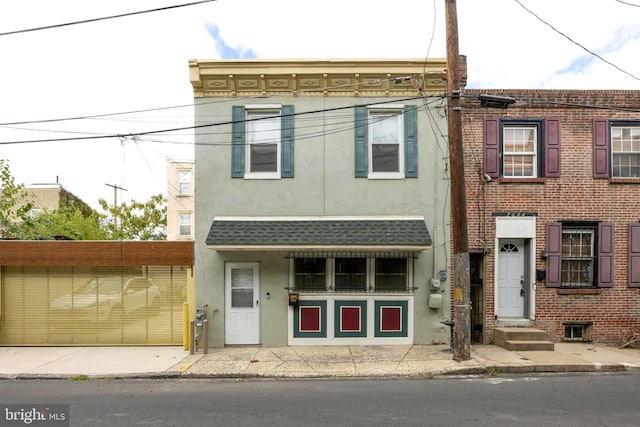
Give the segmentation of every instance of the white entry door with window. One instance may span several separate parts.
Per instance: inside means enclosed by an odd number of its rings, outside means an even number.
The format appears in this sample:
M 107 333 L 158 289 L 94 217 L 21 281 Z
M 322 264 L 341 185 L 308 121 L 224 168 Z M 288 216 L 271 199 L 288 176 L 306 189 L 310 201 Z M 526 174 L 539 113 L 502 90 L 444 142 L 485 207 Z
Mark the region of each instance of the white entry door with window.
M 496 314 L 500 317 L 522 318 L 524 315 L 524 281 L 525 277 L 524 266 L 524 242 L 521 238 L 512 240 L 501 240 L 499 246 L 498 258 L 497 303 L 497 310 Z
M 255 262 L 235 262 L 225 264 L 225 344 L 260 344 L 259 280 L 259 264 Z

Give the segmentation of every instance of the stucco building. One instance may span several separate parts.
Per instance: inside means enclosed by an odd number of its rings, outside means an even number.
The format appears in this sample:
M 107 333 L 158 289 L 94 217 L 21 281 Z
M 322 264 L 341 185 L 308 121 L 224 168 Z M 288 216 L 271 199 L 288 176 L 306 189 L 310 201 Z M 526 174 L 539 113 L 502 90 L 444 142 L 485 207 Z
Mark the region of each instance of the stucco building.
M 206 305 L 210 346 L 233 344 L 287 345 L 448 343 L 450 329 L 441 323 L 450 317 L 449 259 L 449 208 L 448 147 L 446 137 L 446 60 L 192 60 L 189 65 L 199 125 L 196 130 L 195 270 L 197 306 Z

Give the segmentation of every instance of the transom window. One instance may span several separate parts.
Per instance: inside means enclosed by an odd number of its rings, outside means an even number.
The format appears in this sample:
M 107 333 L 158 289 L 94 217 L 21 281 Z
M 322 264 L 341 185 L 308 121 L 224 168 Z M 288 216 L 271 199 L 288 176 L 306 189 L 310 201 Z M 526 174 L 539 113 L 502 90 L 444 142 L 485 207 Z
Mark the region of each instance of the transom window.
M 594 285 L 595 245 L 595 229 L 584 228 L 580 229 L 563 228 L 562 233 L 562 265 L 561 278 L 563 287 L 590 287 Z
M 298 291 L 323 292 L 408 292 L 412 290 L 410 283 L 412 282 L 410 258 L 402 257 L 334 257 L 325 258 L 319 257 L 299 257 L 293 259 L 293 288 Z
M 369 178 L 396 178 L 404 176 L 404 148 L 403 123 L 402 110 L 398 109 L 385 110 L 369 109 Z
M 612 157 L 612 177 L 640 177 L 640 126 L 612 126 L 611 131 Z
M 538 138 L 537 134 L 538 130 L 536 125 L 505 125 L 503 129 L 503 177 L 537 177 L 537 144 Z
M 280 153 L 281 119 L 279 110 L 247 110 L 247 126 L 246 147 L 247 153 L 246 172 L 245 176 L 268 177 L 280 178 Z

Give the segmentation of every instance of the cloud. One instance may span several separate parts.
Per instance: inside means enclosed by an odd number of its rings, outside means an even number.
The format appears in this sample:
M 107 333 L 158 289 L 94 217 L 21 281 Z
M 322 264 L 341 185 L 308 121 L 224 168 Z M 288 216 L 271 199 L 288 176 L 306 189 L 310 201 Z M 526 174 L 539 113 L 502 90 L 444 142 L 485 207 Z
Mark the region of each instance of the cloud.
M 607 67 L 617 68 L 621 71 L 635 75 L 636 70 L 632 69 L 626 70 L 623 64 L 618 64 L 616 59 L 611 58 L 628 49 L 632 45 L 640 40 L 640 26 L 636 25 L 626 25 L 616 29 L 606 42 L 599 48 L 593 51 L 593 54 L 587 52 L 577 57 L 567 66 L 552 73 L 548 80 L 559 78 L 570 75 L 583 75 L 588 74 L 593 71 L 594 66 L 606 64 Z
M 251 49 L 246 50 L 241 48 L 240 49 L 229 46 L 225 41 L 220 34 L 220 31 L 217 25 L 213 24 L 207 24 L 206 27 L 209 34 L 214 40 L 216 44 L 216 48 L 219 54 L 221 59 L 253 59 L 257 58 L 257 54 Z

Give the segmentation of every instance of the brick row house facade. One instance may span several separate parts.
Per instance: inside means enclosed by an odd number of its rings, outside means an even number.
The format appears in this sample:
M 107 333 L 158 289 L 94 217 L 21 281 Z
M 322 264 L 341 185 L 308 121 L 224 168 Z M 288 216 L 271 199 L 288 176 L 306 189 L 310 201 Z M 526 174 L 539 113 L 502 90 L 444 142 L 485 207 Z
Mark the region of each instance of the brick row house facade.
M 465 90 L 463 97 L 463 132 L 471 276 L 472 314 L 472 339 L 477 342 L 491 343 L 495 327 L 519 325 L 532 326 L 545 330 L 553 341 L 569 340 L 619 343 L 626 332 L 640 327 L 640 92 L 619 90 Z M 481 106 L 479 95 L 511 98 L 516 101 L 504 109 Z

